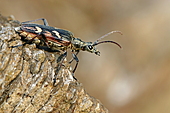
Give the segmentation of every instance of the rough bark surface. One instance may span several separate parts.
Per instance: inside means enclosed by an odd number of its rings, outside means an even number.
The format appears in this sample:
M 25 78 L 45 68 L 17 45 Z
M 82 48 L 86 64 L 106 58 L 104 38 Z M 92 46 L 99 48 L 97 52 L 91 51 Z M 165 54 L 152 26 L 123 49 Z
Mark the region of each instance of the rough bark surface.
M 101 103 L 100 101 L 94 98 L 87 94 L 82 86 L 82 84 L 75 80 L 72 75 L 71 71 L 69 70 L 69 66 L 66 60 L 62 63 L 57 64 L 56 61 L 60 54 L 56 52 L 49 52 L 42 50 L 38 49 L 35 44 L 27 44 L 27 45 L 14 48 L 9 47 L 22 44 L 21 38 L 14 32 L 14 27 L 18 26 L 18 21 L 13 20 L 12 16 L 8 17 L 3 17 L 5 16 L 0 15 L 0 113 L 45 113 L 49 112 L 52 113 L 107 113 L 108 111 Z M 61 65 L 61 69 L 57 68 Z

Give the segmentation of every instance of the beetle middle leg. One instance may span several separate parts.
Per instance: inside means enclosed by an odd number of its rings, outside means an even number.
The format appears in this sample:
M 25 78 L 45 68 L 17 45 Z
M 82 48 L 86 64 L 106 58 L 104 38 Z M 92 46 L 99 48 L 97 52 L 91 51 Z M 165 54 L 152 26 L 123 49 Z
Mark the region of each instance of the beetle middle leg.
M 57 73 L 59 71 L 62 65 L 62 63 L 66 57 L 67 55 L 67 51 L 65 52 L 58 57 L 57 62 L 57 63 L 61 62 L 59 66 L 58 65 Z M 70 60 L 72 61 L 68 63 L 71 63 L 74 59 L 76 62 L 76 64 L 72 72 L 74 74 L 77 68 L 79 60 L 77 56 L 78 52 L 76 52 L 76 54 L 72 52 L 73 60 Z M 74 76 L 73 74 L 74 79 L 77 80 Z
M 67 51 L 65 52 L 58 57 L 57 62 L 57 63 L 61 62 L 57 67 L 56 74 L 56 76 L 61 68 L 62 64 L 64 60 L 67 56 Z M 72 72 L 72 75 L 75 80 L 77 80 L 74 75 L 75 72 L 77 68 L 79 60 L 77 56 L 77 55 L 79 52 L 74 53 L 72 50 L 72 54 L 73 60 L 70 60 L 72 61 L 68 63 L 71 63 L 74 59 L 76 62 L 76 64 Z M 55 76 L 55 78 L 56 78 L 56 77 Z M 54 80 L 55 82 L 55 79 Z
M 55 87 L 56 79 L 59 72 L 62 66 L 62 64 L 67 55 L 67 51 L 66 51 L 57 58 L 57 64 L 58 64 L 55 71 L 55 74 L 53 79 L 53 84 Z M 59 64 L 59 62 L 61 63 Z M 61 61 L 61 62 L 60 61 Z

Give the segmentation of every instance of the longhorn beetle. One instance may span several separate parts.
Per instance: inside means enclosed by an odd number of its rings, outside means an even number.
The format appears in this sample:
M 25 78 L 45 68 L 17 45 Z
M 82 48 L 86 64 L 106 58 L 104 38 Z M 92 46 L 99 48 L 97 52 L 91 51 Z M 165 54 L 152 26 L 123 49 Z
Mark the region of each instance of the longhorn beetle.
M 42 45 L 48 48 L 49 51 L 65 51 L 64 55 L 66 58 L 67 53 L 67 49 L 71 49 L 73 58 L 70 62 L 69 62 L 70 64 L 73 60 L 74 59 L 76 62 L 75 68 L 73 69 L 73 73 L 74 73 L 78 65 L 79 60 L 77 56 L 80 50 L 85 51 L 87 51 L 91 53 L 95 53 L 96 55 L 100 56 L 100 52 L 96 49 L 96 46 L 103 43 L 113 43 L 120 47 L 121 49 L 121 46 L 117 43 L 113 41 L 99 41 L 103 38 L 113 33 L 117 32 L 121 34 L 123 34 L 119 31 L 112 31 L 106 34 L 98 39 L 94 42 L 85 42 L 78 38 L 76 38 L 74 37 L 72 32 L 66 30 L 60 29 L 53 27 L 49 26 L 47 21 L 43 18 L 38 19 L 24 22 L 22 22 L 20 26 L 15 28 L 15 30 L 24 40 L 28 40 L 23 44 L 18 46 L 22 46 L 29 43 L 34 43 L 39 46 L 40 45 Z M 29 22 L 34 22 L 39 20 L 42 20 L 44 24 L 45 25 L 36 24 L 32 24 Z M 12 46 L 15 47 L 19 47 L 17 46 Z

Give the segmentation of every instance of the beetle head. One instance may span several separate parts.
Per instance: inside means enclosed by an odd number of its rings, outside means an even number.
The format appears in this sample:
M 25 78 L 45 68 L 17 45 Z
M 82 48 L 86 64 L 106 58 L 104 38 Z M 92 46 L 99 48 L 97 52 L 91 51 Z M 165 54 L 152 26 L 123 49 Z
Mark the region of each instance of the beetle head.
M 117 32 L 121 34 L 123 34 L 119 31 L 112 31 L 104 35 L 98 39 L 93 43 L 94 42 L 85 42 L 78 38 L 74 38 L 72 42 L 73 46 L 72 49 L 74 50 L 78 50 L 87 51 L 91 53 L 95 53 L 96 55 L 100 56 L 100 54 L 99 50 L 97 50 L 95 46 L 96 46 L 103 43 L 113 43 L 120 47 L 121 49 L 121 47 L 117 42 L 111 41 L 100 41 L 101 39 L 115 32 Z
M 117 42 L 111 41 L 100 41 L 100 42 L 98 41 L 105 37 L 113 33 L 117 33 L 116 32 L 121 34 L 121 35 L 123 34 L 119 31 L 112 31 L 104 35 L 95 41 L 94 43 L 90 42 L 86 42 L 85 50 L 89 52 L 94 53 L 99 56 L 100 56 L 100 52 L 97 50 L 95 46 L 96 46 L 103 43 L 111 43 L 115 44 L 121 48 L 121 47 Z
M 94 53 L 99 56 L 100 56 L 100 52 L 96 49 L 95 44 L 94 46 L 92 42 L 85 42 L 83 46 L 81 47 L 83 51 L 87 51 L 93 53 Z

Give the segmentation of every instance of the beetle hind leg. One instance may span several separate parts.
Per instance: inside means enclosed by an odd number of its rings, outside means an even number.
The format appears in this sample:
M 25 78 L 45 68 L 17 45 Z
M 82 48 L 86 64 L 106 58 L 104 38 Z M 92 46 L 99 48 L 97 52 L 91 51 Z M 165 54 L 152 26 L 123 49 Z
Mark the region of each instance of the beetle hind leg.
M 25 46 L 27 44 L 31 44 L 32 42 L 37 36 L 34 37 L 30 40 L 25 41 L 23 44 L 14 46 L 9 46 L 12 48 L 23 46 Z M 22 40 L 22 35 L 21 38 Z
M 40 19 L 37 19 L 29 21 L 22 22 L 21 24 L 25 24 L 37 21 L 42 20 L 45 26 L 49 26 L 47 20 L 43 18 L 38 18 Z

